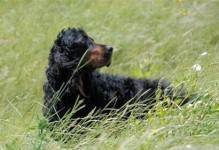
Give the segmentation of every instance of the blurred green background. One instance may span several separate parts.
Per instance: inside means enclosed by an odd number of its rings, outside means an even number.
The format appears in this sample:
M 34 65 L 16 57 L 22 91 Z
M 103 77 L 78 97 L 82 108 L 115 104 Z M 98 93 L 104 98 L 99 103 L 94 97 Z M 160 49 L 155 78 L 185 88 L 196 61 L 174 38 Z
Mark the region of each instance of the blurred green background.
M 38 118 L 42 117 L 41 109 L 43 104 L 43 95 L 42 86 L 46 79 L 45 72 L 47 65 L 49 52 L 57 35 L 63 28 L 72 27 L 81 27 L 97 42 L 114 46 L 113 62 L 110 68 L 102 68 L 100 72 L 126 76 L 133 76 L 139 78 L 154 78 L 163 77 L 174 84 L 185 83 L 185 87 L 193 92 L 205 92 L 212 96 L 206 101 L 215 100 L 211 104 L 211 108 L 219 109 L 217 95 L 218 97 L 219 55 L 219 0 L 213 0 L 126 0 L 0 0 L 0 97 L 0 149 L 14 149 L 18 146 L 28 142 L 24 137 L 31 132 L 36 129 Z M 218 120 L 216 120 L 214 126 L 206 134 L 212 131 L 218 132 Z M 192 67 L 196 64 L 202 66 L 199 72 Z

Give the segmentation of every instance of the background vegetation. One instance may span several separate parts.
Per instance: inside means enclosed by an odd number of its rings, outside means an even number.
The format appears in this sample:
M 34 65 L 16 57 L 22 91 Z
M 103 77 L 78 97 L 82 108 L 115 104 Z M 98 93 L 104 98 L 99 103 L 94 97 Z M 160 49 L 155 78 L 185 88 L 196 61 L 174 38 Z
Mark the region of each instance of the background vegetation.
M 141 0 L 137 1 L 131 0 L 34 0 L 0 0 L 0 7 L 0 90 L 0 149 L 109 149 L 169 149 L 173 150 L 188 149 L 219 149 L 219 79 L 219 0 Z M 46 128 L 46 121 L 42 114 L 43 97 L 42 86 L 46 79 L 44 73 L 46 68 L 49 51 L 59 31 L 70 26 L 75 27 L 83 27 L 98 43 L 105 43 L 114 46 L 115 50 L 111 67 L 101 69 L 102 72 L 142 78 L 156 78 L 161 76 L 170 81 L 176 86 L 183 83 L 187 90 L 201 96 L 198 103 L 179 108 L 171 108 L 167 110 L 158 105 L 156 112 L 148 114 L 148 118 L 140 120 L 133 117 L 125 121 L 118 118 L 103 117 L 98 121 L 94 122 L 91 127 L 85 128 L 88 132 L 79 136 L 75 134 L 72 139 L 64 142 L 65 137 L 58 141 L 54 141 L 51 137 L 51 133 Z M 57 132 L 60 136 L 63 131 L 59 128 Z M 76 127 L 75 133 L 82 128 Z

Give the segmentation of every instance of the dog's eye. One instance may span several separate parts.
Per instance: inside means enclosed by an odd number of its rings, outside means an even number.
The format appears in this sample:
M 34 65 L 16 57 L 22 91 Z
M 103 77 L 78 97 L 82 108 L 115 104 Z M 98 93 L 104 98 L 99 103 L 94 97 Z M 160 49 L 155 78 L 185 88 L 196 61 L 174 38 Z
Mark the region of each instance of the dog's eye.
M 65 48 L 68 52 L 73 53 L 74 53 L 78 51 L 83 51 L 88 49 L 87 45 L 85 44 L 78 43 L 74 43 L 74 44 L 66 46 Z
M 71 48 L 73 51 L 76 50 L 84 50 L 88 49 L 88 47 L 86 43 L 85 42 L 81 42 L 79 43 L 74 43 L 71 47 Z
M 90 38 L 88 39 L 87 40 L 87 44 L 88 46 L 93 45 L 94 41 L 94 40 Z

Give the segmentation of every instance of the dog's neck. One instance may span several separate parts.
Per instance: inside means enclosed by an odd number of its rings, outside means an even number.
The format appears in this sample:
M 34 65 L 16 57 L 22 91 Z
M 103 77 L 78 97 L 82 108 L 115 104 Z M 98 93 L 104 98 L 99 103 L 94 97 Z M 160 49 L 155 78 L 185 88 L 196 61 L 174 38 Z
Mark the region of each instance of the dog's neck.
M 80 71 L 79 69 L 77 73 L 78 75 L 76 83 L 76 86 L 80 94 L 86 98 L 89 96 L 84 93 L 86 93 L 84 85 L 85 85 L 85 80 L 86 82 L 88 78 L 89 79 L 92 74 L 96 69 L 90 68 L 82 68 Z

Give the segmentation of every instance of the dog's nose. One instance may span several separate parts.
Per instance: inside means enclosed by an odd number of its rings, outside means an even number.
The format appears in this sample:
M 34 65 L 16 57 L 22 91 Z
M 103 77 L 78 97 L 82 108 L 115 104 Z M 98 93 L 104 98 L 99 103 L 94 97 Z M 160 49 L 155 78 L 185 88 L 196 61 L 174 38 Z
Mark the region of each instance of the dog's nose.
M 106 46 L 106 50 L 110 53 L 114 52 L 113 51 L 113 47 L 109 46 Z

